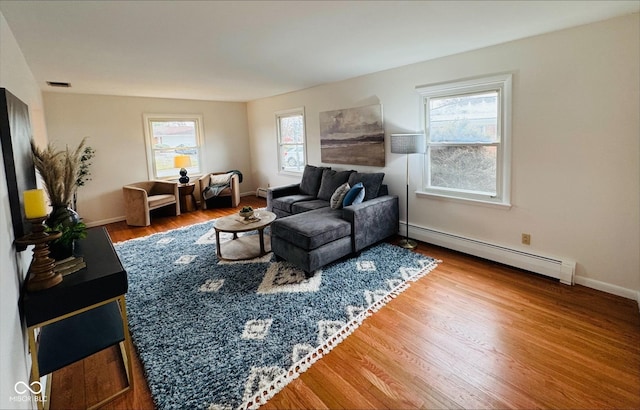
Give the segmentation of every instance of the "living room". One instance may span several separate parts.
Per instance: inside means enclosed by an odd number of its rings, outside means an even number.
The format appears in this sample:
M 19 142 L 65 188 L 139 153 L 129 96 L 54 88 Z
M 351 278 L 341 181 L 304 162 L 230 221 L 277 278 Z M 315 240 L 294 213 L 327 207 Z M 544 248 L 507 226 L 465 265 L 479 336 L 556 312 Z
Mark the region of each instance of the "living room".
M 609 18 L 505 42 L 498 39 L 487 47 L 420 59 L 415 62 L 260 98 L 223 101 L 179 97 L 180 79 L 161 96 L 141 96 L 118 92 L 114 95 L 74 93 L 75 78 L 41 78 L 31 65 L 5 12 L 6 4 L 0 4 L 0 84 L 28 104 L 36 143 L 76 146 L 84 136 L 96 151 L 91 181 L 79 191 L 78 211 L 90 227 L 123 220 L 122 185 L 149 179 L 142 115 L 150 113 L 201 114 L 204 122 L 204 168 L 207 172 L 237 169 L 243 171 L 242 195 L 253 195 L 257 188 L 289 184 L 299 181 L 301 176 L 278 172 L 275 113 L 304 107 L 307 164 L 322 165 L 319 114 L 326 111 L 380 104 L 384 113 L 385 135 L 421 131 L 421 109 L 416 88 L 500 73 L 512 73 L 513 81 L 510 202 L 505 206 L 436 197 L 423 192 L 423 162 L 419 155 L 410 156 L 409 197 L 404 197 L 406 156 L 387 152 L 385 167 L 358 167 L 362 171 L 383 171 L 391 193 L 399 196 L 402 211 L 408 199 L 410 221 L 401 213 L 401 233 L 407 224 L 412 237 L 428 243 L 449 234 L 460 247 L 465 240 L 542 257 L 575 261 L 574 283 L 640 302 L 640 97 L 640 19 L 637 2 L 630 2 L 632 9 Z M 24 278 L 31 254 L 15 252 L 9 212 L 3 212 L 0 257 L 4 262 L 0 291 L 2 322 L 7 328 L 0 344 L 3 359 L 2 398 L 14 395 L 15 380 L 25 380 L 28 366 L 18 304 L 20 278 Z M 45 86 L 43 81 L 72 81 L 72 88 L 61 93 Z M 8 209 L 6 178 L 0 177 L 4 209 Z M 523 232 L 530 233 L 531 245 L 521 244 Z M 348 164 L 334 168 L 350 169 Z

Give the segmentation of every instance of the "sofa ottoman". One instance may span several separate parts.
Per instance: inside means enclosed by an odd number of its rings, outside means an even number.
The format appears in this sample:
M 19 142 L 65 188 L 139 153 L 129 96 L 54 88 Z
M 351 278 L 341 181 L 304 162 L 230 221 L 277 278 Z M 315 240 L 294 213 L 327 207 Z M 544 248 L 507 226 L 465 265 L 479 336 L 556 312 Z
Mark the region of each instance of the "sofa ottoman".
M 335 255 L 346 255 L 352 252 L 352 223 L 342 218 L 342 211 L 326 207 L 297 214 L 276 220 L 271 226 L 271 245 L 273 252 L 277 255 L 286 255 L 286 260 L 301 268 L 308 274 L 335 260 Z

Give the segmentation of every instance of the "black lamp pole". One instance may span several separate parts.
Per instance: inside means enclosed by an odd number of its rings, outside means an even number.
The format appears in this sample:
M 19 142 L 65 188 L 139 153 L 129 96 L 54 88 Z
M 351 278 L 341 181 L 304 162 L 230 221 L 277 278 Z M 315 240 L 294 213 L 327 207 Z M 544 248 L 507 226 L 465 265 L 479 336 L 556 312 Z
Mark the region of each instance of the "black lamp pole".
M 414 249 L 417 247 L 417 243 L 409 238 L 409 188 L 409 164 L 408 157 L 409 153 L 406 153 L 406 198 L 406 234 L 404 240 L 400 241 L 399 245 L 406 249 Z
M 417 247 L 417 243 L 413 240 L 409 239 L 409 162 L 408 155 L 414 153 L 419 153 L 423 152 L 423 134 L 391 134 L 391 153 L 404 153 L 406 157 L 406 221 L 406 234 L 404 239 L 400 241 L 399 246 L 408 249 L 414 249 Z

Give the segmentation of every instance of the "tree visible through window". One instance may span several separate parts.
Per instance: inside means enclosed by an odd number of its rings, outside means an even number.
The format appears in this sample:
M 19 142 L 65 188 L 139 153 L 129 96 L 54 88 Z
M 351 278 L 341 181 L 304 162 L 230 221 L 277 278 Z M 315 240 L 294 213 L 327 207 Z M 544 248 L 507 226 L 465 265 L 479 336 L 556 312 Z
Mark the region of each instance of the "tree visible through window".
M 498 133 L 498 91 L 453 97 L 430 98 L 428 113 L 430 152 L 430 186 L 480 192 L 494 197 L 497 193 L 496 176 Z
M 179 169 L 174 166 L 174 158 L 179 155 L 185 155 L 189 157 L 191 165 L 186 168 L 189 174 L 196 174 L 201 173 L 200 151 L 202 147 L 201 138 L 201 127 L 202 121 L 200 116 L 161 116 L 145 115 L 149 169 L 150 177 L 161 179 L 173 179 L 179 177 Z
M 299 173 L 303 172 L 306 163 L 305 146 L 305 138 L 304 115 L 303 108 L 276 113 L 278 144 L 279 169 L 282 171 Z
M 425 192 L 433 194 L 508 204 L 509 200 L 509 173 L 510 165 L 508 152 L 511 75 L 488 78 L 435 86 L 419 88 L 418 92 L 422 95 L 427 143 L 425 175 Z

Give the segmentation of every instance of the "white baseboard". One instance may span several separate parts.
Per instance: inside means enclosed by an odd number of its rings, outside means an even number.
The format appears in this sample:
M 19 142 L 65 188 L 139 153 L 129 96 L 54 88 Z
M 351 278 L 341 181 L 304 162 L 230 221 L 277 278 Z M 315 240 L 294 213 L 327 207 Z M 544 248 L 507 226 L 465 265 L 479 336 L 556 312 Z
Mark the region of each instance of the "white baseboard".
M 611 284 L 586 277 L 580 276 L 576 276 L 575 283 L 581 285 L 594 289 L 615 295 L 630 299 L 635 300 L 640 304 L 640 292 L 630 289 Z
M 86 222 L 87 227 L 92 227 L 104 225 L 108 224 L 122 221 L 126 220 L 126 216 L 121 216 L 117 217 L 111 218 L 106 219 L 88 222 Z

